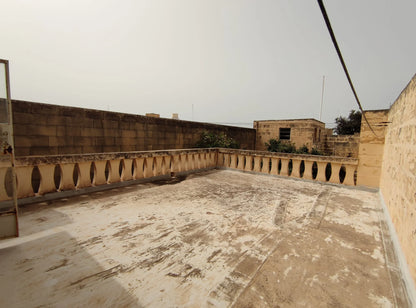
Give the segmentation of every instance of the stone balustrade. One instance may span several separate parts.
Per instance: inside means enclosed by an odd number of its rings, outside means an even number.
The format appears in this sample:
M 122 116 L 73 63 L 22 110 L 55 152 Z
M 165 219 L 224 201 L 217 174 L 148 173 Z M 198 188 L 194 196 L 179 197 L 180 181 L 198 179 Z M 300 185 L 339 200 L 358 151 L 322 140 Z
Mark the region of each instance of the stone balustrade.
M 290 154 L 250 151 L 226 149 L 190 149 L 185 150 L 150 151 L 140 152 L 110 153 L 20 157 L 16 159 L 17 195 L 19 199 L 45 195 L 51 193 L 80 190 L 92 187 L 100 187 L 104 189 L 111 184 L 123 182 L 131 182 L 163 176 L 169 177 L 173 174 L 193 172 L 206 169 L 225 168 L 305 179 L 347 185 L 355 185 L 355 174 L 358 160 L 339 157 L 332 157 Z M 11 200 L 12 194 L 11 169 L 7 160 L 3 158 L 0 162 L 0 194 L 0 201 Z
M 219 149 L 217 166 L 219 167 L 235 169 L 243 171 L 256 172 L 274 175 L 284 176 L 337 184 L 341 184 L 353 186 L 356 185 L 356 172 L 358 163 L 357 159 L 341 157 L 278 153 L 225 149 Z
M 17 195 L 19 199 L 56 192 L 80 189 L 161 176 L 170 176 L 174 173 L 188 172 L 196 170 L 211 169 L 216 167 L 218 149 L 193 149 L 191 150 L 181 150 L 138 152 L 90 154 L 47 156 L 33 156 L 16 158 Z M 0 180 L 4 184 L 0 186 L 0 201 L 10 200 L 12 196 L 11 168 L 8 161 L 2 160 L 0 164 Z

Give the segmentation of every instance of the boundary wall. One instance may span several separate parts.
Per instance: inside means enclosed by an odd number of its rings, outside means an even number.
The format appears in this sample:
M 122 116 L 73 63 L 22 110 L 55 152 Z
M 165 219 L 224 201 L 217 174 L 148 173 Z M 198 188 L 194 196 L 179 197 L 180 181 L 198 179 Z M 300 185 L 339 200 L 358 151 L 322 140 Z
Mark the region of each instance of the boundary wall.
M 380 191 L 386 205 L 403 252 L 414 284 L 416 284 L 416 74 L 392 106 L 388 114 L 388 120 L 389 124 L 386 132 L 382 163 L 381 168 Z
M 254 129 L 195 122 L 120 113 L 54 105 L 14 100 L 12 101 L 15 142 L 15 156 L 44 155 L 73 154 L 143 151 L 192 148 L 200 138 L 201 132 L 206 131 L 218 133 L 224 133 L 238 142 L 242 149 L 254 149 L 256 134 Z

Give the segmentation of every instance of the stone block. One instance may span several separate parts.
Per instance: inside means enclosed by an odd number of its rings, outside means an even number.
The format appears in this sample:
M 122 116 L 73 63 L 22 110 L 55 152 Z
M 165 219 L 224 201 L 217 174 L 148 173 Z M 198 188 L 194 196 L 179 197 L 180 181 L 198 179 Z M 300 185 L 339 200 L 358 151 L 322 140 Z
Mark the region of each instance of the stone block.
M 122 130 L 121 133 L 122 138 L 134 138 L 138 135 L 136 135 L 136 131 L 132 130 Z

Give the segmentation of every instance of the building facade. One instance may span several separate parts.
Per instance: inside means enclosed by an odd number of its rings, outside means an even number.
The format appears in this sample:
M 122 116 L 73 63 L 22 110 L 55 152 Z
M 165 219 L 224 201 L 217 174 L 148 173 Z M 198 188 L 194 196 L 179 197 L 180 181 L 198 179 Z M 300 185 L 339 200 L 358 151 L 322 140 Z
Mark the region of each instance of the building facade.
M 256 129 L 256 150 L 267 150 L 266 144 L 271 139 L 286 141 L 293 143 L 298 148 L 304 145 L 308 147 L 308 149 L 317 148 L 321 149 L 325 138 L 329 132 L 325 127 L 323 122 L 313 119 L 293 119 L 289 120 L 272 120 L 254 121 L 253 128 Z M 332 130 L 330 130 L 330 135 L 332 135 Z

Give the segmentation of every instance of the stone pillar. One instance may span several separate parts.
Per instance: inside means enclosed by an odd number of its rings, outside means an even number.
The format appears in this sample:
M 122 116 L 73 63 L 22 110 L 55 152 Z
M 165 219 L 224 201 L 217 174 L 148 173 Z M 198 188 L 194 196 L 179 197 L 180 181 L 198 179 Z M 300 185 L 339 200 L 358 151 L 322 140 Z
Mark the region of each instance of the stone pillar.
M 7 195 L 7 192 L 5 188 L 5 185 L 0 185 L 0 201 L 2 201 L 11 199 L 12 198 Z M 6 183 L 6 175 L 8 168 L 9 167 L 3 167 L 1 168 L 0 169 L 0 183 Z
M 281 168 L 280 175 L 287 176 L 289 176 L 289 167 L 288 169 L 289 161 L 291 159 L 287 158 L 281 158 Z
M 152 157 L 146 157 L 144 161 L 144 178 L 154 177 L 153 170 L 154 158 Z
M 108 161 L 97 161 L 93 164 L 95 164 L 95 175 L 93 181 L 93 185 L 97 186 L 102 185 L 107 183 L 107 180 L 105 174 L 105 169 L 107 162 Z
M 238 162 L 237 169 L 242 170 L 246 169 L 245 168 L 245 156 L 240 154 L 239 156 L 238 154 Z
M 172 172 L 171 167 L 171 156 L 165 156 L 163 157 L 162 168 L 162 174 L 164 175 L 168 175 Z
M 124 169 L 121 178 L 122 181 L 128 181 L 133 179 L 132 169 L 133 161 L 134 163 L 133 159 L 124 159 Z
M 119 172 L 120 160 L 118 159 L 114 160 L 110 160 L 110 167 L 109 174 L 108 183 L 115 183 L 120 182 L 120 174 Z
M 332 171 L 331 176 L 329 182 L 332 183 L 336 184 L 340 184 L 339 175 L 342 164 L 337 162 L 331 162 L 331 167 Z
M 38 193 L 42 195 L 49 192 L 53 192 L 57 191 L 54 180 L 54 177 L 55 165 L 51 164 L 52 165 L 39 165 L 38 167 L 40 174 L 41 182 L 40 180 L 40 185 Z
M 256 156 L 254 156 L 254 166 L 253 171 L 256 172 L 261 172 L 261 163 L 262 157 Z
M 304 179 L 313 180 L 312 172 L 312 168 L 314 161 L 305 160 L 304 162 L 305 164 L 305 169 L 303 177 Z
M 318 173 L 316 179 L 317 181 L 326 182 L 326 178 L 325 171 L 327 163 L 325 162 L 318 161 L 317 163 L 318 169 Z
M 65 164 L 62 164 L 60 165 L 62 173 L 61 181 L 61 185 L 60 190 L 74 190 L 75 188 L 74 182 L 73 179 L 73 175 L 75 164 L 73 163 L 69 163 Z
M 237 156 L 238 155 L 234 154 L 229 155 L 231 156 L 230 168 L 235 169 L 237 169 Z
M 76 186 L 78 188 L 83 188 L 92 186 L 91 181 L 90 173 L 91 165 L 92 162 L 88 161 L 86 162 L 79 162 L 78 165 L 79 174 L 78 175 L 78 182 Z
M 297 158 L 293 158 L 292 161 L 292 172 L 291 176 L 298 178 L 301 178 L 300 173 L 300 165 L 302 160 Z
M 268 157 L 263 157 L 262 160 L 263 164 L 261 170 L 262 174 L 263 173 L 269 174 L 269 170 L 270 158 Z
M 356 168 L 356 166 L 352 165 L 346 165 L 346 175 L 343 184 L 351 186 L 353 186 L 355 185 L 354 180 L 354 175 Z
M 218 157 L 217 166 L 222 167 L 226 166 L 225 165 L 224 162 L 224 158 L 225 158 L 223 153 L 218 153 Z
M 163 156 L 156 156 L 155 159 L 154 173 L 155 176 L 158 176 L 163 174 L 162 170 Z
M 277 175 L 278 175 L 278 170 L 279 158 L 273 158 L 275 157 L 271 158 L 272 165 L 271 169 L 270 174 Z
M 20 198 L 28 197 L 33 196 L 35 195 L 33 191 L 32 184 L 31 182 L 33 166 L 18 166 L 20 167 L 16 167 L 17 187 L 17 197 Z
M 247 156 L 246 157 L 246 162 L 244 170 L 247 171 L 252 171 L 253 160 L 253 156 L 249 155 Z

